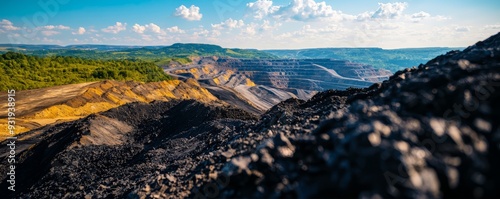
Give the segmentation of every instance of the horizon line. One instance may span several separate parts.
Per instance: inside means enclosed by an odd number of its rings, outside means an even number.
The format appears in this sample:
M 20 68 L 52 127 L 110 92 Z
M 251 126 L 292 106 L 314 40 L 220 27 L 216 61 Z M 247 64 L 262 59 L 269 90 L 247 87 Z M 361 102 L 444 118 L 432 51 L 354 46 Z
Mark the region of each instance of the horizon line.
M 438 48 L 454 48 L 461 49 L 468 48 L 465 46 L 438 46 L 416 47 L 409 47 L 387 48 L 370 46 L 358 47 L 343 47 L 345 46 L 337 47 L 315 47 L 293 48 L 274 48 L 264 49 L 252 48 L 230 47 L 223 47 L 222 45 L 207 43 L 182 43 L 175 43 L 168 45 L 138 45 L 116 44 L 94 44 L 90 43 L 82 44 L 69 44 L 65 45 L 55 44 L 20 44 L 4 43 L 0 43 L 0 46 L 7 45 L 16 45 L 39 46 L 58 46 L 62 47 L 77 46 L 82 46 L 86 45 L 93 46 L 105 46 L 128 47 L 139 47 L 137 48 L 146 47 L 167 47 L 171 46 L 175 44 L 190 44 L 209 45 L 213 45 L 228 49 L 233 49 L 256 50 L 260 50 L 264 51 L 269 50 L 296 50 L 319 49 L 359 49 L 378 49 L 387 50 L 410 49 L 415 49 Z

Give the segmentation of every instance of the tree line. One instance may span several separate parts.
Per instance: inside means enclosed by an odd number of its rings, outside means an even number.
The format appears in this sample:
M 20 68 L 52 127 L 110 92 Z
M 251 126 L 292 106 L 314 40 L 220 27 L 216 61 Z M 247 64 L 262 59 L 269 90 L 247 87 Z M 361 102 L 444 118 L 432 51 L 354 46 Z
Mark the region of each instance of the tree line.
M 173 79 L 164 73 L 162 69 L 153 63 L 140 60 L 113 60 L 91 59 L 85 59 L 77 57 L 65 56 L 45 56 L 43 57 L 31 55 L 27 55 L 17 52 L 8 52 L 0 55 L 0 90 L 4 91 L 8 89 L 24 90 L 31 89 L 48 87 L 60 85 L 79 83 L 110 79 L 115 80 L 132 80 L 146 82 L 152 82 Z

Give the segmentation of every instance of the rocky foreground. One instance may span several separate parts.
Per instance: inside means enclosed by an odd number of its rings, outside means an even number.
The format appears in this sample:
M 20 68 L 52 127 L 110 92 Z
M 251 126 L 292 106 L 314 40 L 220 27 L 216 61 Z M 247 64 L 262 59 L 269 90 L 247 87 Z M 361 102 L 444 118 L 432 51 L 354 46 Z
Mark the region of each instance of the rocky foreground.
M 20 137 L 16 193 L 6 192 L 6 167 L 2 164 L 0 171 L 2 194 L 23 198 L 292 198 L 500 198 L 500 127 L 500 33 L 463 51 L 452 51 L 417 67 L 397 72 L 388 80 L 365 89 L 332 90 L 320 93 L 307 101 L 290 99 L 275 106 L 259 118 L 239 109 L 220 105 L 200 103 L 194 100 L 144 103 L 132 103 L 78 120 L 33 130 Z M 1 144 L 0 155 L 7 152 L 6 143 Z M 6 162 L 4 154 L 0 162 Z

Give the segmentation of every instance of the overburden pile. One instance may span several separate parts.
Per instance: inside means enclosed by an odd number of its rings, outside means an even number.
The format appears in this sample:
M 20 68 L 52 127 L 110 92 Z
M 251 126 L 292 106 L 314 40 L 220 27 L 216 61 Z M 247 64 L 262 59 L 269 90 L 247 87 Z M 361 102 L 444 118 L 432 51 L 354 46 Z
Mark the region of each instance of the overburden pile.
M 318 94 L 308 101 L 290 99 L 275 106 L 259 118 L 238 109 L 220 105 L 200 103 L 194 100 L 129 104 L 75 121 L 46 127 L 31 131 L 21 137 L 26 145 L 20 145 L 18 177 L 19 192 L 12 196 L 24 198 L 105 198 L 109 197 L 136 198 L 181 198 L 185 197 L 200 198 L 498 198 L 500 179 L 500 127 L 500 33 L 461 51 L 452 51 L 417 67 L 397 72 L 388 80 L 365 89 L 330 90 Z M 0 177 L 5 188 L 6 167 L 1 165 Z M 96 142 L 97 138 L 120 141 L 106 143 Z M 1 155 L 7 151 L 2 142 Z

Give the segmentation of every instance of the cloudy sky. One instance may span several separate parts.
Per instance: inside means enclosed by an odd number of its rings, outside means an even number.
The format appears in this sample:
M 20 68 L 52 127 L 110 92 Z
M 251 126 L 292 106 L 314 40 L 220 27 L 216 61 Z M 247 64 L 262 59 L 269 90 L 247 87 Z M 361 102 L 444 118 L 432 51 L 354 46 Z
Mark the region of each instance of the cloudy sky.
M 19 0 L 2 2 L 0 9 L 0 43 L 49 44 L 67 45 L 74 44 L 154 45 L 170 45 L 174 43 L 208 43 L 227 47 L 269 49 L 328 47 L 371 47 L 394 48 L 425 47 L 465 47 L 494 34 L 500 32 L 500 0 L 410 0 L 402 1 L 376 0 L 250 0 L 109 0 L 105 1 L 91 0 L 86 1 L 68 0 Z

